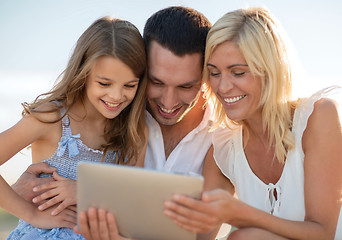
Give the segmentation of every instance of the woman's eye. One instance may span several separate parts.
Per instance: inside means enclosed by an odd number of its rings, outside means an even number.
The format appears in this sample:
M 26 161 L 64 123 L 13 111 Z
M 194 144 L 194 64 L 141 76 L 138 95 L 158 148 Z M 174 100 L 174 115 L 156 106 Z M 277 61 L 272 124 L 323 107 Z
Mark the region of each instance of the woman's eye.
M 245 75 L 245 74 L 249 72 L 245 70 L 234 70 L 230 72 L 232 73 L 232 75 L 237 77 Z
M 237 76 L 241 76 L 245 74 L 245 72 L 233 72 L 233 75 Z

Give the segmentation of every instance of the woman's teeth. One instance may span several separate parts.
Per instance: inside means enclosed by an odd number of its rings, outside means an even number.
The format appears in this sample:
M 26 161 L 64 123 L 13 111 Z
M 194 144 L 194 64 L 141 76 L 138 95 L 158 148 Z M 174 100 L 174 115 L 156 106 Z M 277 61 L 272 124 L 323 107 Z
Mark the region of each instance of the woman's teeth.
M 247 95 L 241 95 L 241 96 L 230 98 L 224 98 L 224 101 L 228 103 L 233 103 L 238 101 L 245 97 Z

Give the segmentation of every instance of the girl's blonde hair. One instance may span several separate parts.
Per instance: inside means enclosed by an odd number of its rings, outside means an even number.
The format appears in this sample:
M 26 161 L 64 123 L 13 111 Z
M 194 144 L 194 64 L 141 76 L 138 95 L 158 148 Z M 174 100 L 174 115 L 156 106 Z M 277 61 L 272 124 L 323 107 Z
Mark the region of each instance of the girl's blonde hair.
M 280 162 L 284 163 L 286 156 L 286 151 L 294 147 L 294 138 L 291 132 L 292 123 L 291 112 L 292 106 L 290 102 L 292 91 L 291 69 L 284 41 L 281 36 L 281 30 L 275 19 L 268 10 L 261 8 L 249 8 L 247 9 L 240 9 L 226 14 L 215 23 L 209 32 L 206 45 L 204 70 L 203 74 L 207 83 L 209 83 L 209 75 L 207 67 L 208 60 L 217 46 L 227 41 L 231 41 L 237 44 L 245 59 L 253 75 L 260 77 L 262 90 L 259 106 L 262 107 L 263 130 L 267 131 L 270 139 L 269 148 L 274 144 L 275 148 L 275 156 Z M 244 122 L 234 122 L 228 119 L 221 103 L 215 97 L 209 86 L 208 88 L 207 97 L 213 99 L 215 108 L 215 116 L 217 120 L 215 127 L 224 124 L 228 127 L 232 124 L 239 125 L 244 125 Z
M 29 104 L 25 103 L 23 114 L 30 114 L 34 115 L 39 119 L 36 113 L 42 112 L 38 107 L 46 103 L 57 101 L 60 105 L 43 112 L 52 112 L 58 111 L 62 108 L 66 108 L 66 114 L 72 105 L 79 101 L 83 102 L 85 90 L 86 81 L 92 67 L 97 59 L 102 56 L 110 56 L 120 60 L 127 65 L 140 80 L 138 88 L 134 99 L 131 104 L 124 109 L 118 116 L 113 119 L 108 119 L 104 131 L 104 136 L 107 143 L 103 146 L 104 154 L 110 149 L 118 152 L 118 163 L 123 164 L 134 164 L 137 159 L 139 149 L 143 146 L 146 140 L 144 132 L 145 126 L 145 91 L 147 81 L 145 77 L 146 61 L 146 57 L 143 39 L 139 31 L 134 25 L 127 21 L 108 17 L 104 17 L 95 21 L 81 36 L 78 40 L 67 66 L 63 73 L 59 76 L 58 81 L 54 86 L 51 91 L 38 96 L 33 103 Z M 62 116 L 54 122 L 60 121 L 64 116 Z

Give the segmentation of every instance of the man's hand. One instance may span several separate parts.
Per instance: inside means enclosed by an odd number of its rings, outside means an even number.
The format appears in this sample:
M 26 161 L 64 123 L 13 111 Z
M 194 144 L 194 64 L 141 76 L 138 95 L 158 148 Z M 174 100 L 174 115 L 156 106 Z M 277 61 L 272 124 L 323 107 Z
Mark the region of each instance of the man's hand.
M 32 203 L 32 199 L 37 196 L 43 193 L 41 192 L 33 192 L 33 188 L 39 185 L 53 181 L 55 180 L 51 177 L 40 178 L 39 176 L 42 172 L 43 173 L 51 174 L 56 171 L 56 168 L 54 168 L 50 167 L 47 163 L 43 162 L 41 163 L 31 164 L 24 173 L 23 173 L 12 187 L 15 192 L 26 200 Z

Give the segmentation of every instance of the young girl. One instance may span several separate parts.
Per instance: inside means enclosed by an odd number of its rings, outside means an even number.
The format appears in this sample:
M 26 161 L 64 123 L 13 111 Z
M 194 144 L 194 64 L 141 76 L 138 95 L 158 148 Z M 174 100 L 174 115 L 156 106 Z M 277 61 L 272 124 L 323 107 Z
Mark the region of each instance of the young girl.
M 75 206 L 75 196 L 66 196 L 64 190 L 68 189 L 69 195 L 75 195 L 75 182 L 69 179 L 76 179 L 77 162 L 82 161 L 101 161 L 111 163 L 143 166 L 147 135 L 144 112 L 144 102 L 146 82 L 144 75 L 146 64 L 146 58 L 143 40 L 137 28 L 129 22 L 105 17 L 94 22 L 82 35 L 79 39 L 65 71 L 58 82 L 50 92 L 41 95 L 31 104 L 24 104 L 23 118 L 14 126 L 0 134 L 0 157 L 1 165 L 22 149 L 31 144 L 32 152 L 32 159 L 34 163 L 45 161 L 58 171 L 54 174 L 54 178 L 61 181 L 54 182 L 49 185 L 51 189 L 39 197 L 35 202 L 39 202 L 43 199 L 51 198 L 44 207 L 49 209 L 42 211 L 16 194 L 4 180 L 0 178 L 1 195 L 0 200 L 0 206 L 12 214 L 22 219 L 17 227 L 7 239 L 83 239 L 81 235 L 73 233 L 72 228 L 76 222 Z M 63 202 L 57 208 L 56 203 Z
M 231 192 L 218 189 L 203 193 L 201 201 L 178 195 L 174 196 L 173 201 L 166 202 L 165 214 L 173 219 L 180 226 L 193 232 L 204 232 L 215 229 L 223 222 L 233 225 L 239 229 L 231 233 L 227 239 L 269 239 L 273 240 L 292 239 L 342 239 L 342 217 L 338 222 L 342 197 L 342 120 L 339 114 L 337 102 L 331 99 L 342 95 L 338 87 L 326 88 L 307 98 L 300 99 L 295 101 L 291 99 L 291 72 L 285 46 L 277 22 L 268 10 L 260 8 L 249 8 L 227 13 L 212 26 L 207 38 L 204 77 L 208 79 L 212 92 L 216 96 L 217 124 L 223 123 L 228 127 L 222 131 L 217 131 L 213 136 L 214 156 L 216 163 L 205 163 L 205 167 L 210 174 L 205 175 L 206 180 L 217 186 L 225 186 Z M 238 199 L 231 194 L 235 191 Z

